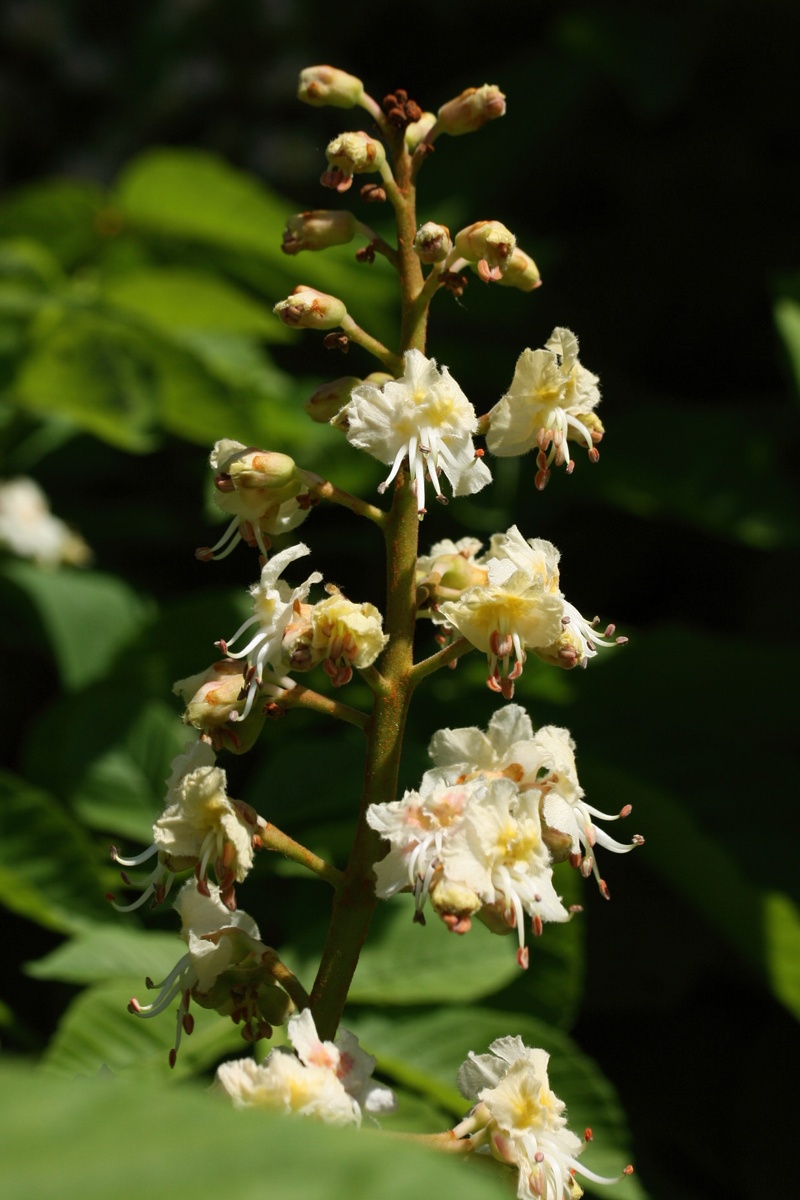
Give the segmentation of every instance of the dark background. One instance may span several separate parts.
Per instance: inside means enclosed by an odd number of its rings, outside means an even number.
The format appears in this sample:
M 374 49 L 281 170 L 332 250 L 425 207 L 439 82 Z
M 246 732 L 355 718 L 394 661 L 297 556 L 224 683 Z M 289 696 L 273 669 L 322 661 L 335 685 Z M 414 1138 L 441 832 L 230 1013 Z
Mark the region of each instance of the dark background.
M 727 839 L 750 880 L 779 891 L 795 891 L 793 780 L 786 759 L 794 725 L 797 410 L 794 385 L 771 310 L 777 296 L 796 294 L 798 181 L 796 67 L 799 27 L 796 5 L 770 0 L 757 8 L 711 0 L 673 4 L 577 3 L 389 5 L 183 0 L 127 5 L 11 0 L 0 11 L 3 190 L 58 173 L 110 183 L 133 154 L 155 144 L 204 147 L 258 176 L 302 209 L 333 203 L 317 184 L 327 139 L 353 124 L 349 113 L 302 108 L 295 100 L 296 73 L 310 63 L 329 62 L 361 76 L 373 96 L 402 85 L 425 108 L 435 108 L 466 86 L 497 82 L 508 97 L 508 115 L 478 135 L 452 141 L 425 166 L 423 219 L 440 219 L 454 229 L 483 217 L 501 219 L 539 263 L 546 284 L 531 298 L 472 282 L 462 303 L 439 304 L 432 320 L 432 351 L 451 368 L 479 411 L 485 411 L 509 383 L 516 355 L 563 323 L 580 333 L 582 361 L 602 377 L 607 436 L 598 468 L 579 458 L 573 478 L 556 477 L 541 498 L 524 472 L 503 475 L 510 518 L 562 548 L 564 591 L 584 610 L 595 607 L 639 643 L 638 667 L 586 672 L 571 723 L 591 794 L 593 746 L 611 769 L 632 762 L 640 776 L 684 799 L 706 837 Z M 617 1085 L 634 1131 L 637 1167 L 652 1197 L 752 1196 L 777 1183 L 780 1082 L 797 1056 L 797 1026 L 752 968 L 681 888 L 682 860 L 703 850 L 674 843 L 670 863 L 647 852 L 605 863 L 615 902 L 588 904 L 588 988 L 574 1036 Z M 84 447 L 96 494 L 82 497 L 57 459 L 50 486 L 56 510 L 78 523 L 102 565 L 165 597 L 190 591 L 197 567 L 172 555 L 174 541 L 197 539 L 196 496 L 205 467 L 196 449 L 172 443 L 134 466 L 123 454 Z M 142 519 L 114 529 L 96 502 L 111 477 L 135 501 L 143 479 L 148 492 Z M 330 553 L 334 579 L 354 568 L 360 549 L 343 535 Z M 304 342 L 303 372 L 322 376 L 331 368 L 320 350 Z M 14 767 L 16 706 L 4 738 Z M 431 517 L 429 539 L 455 533 Z M 291 370 L 296 347 L 276 355 Z M 421 745 L 434 726 L 419 718 Z M 50 1013 L 31 1020 L 44 1034 Z

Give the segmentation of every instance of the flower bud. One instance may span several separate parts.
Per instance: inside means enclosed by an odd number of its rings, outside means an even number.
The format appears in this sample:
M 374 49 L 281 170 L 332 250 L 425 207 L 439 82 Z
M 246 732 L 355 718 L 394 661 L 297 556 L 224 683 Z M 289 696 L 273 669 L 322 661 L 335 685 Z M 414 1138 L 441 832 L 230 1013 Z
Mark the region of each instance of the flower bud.
M 457 97 L 449 101 L 438 110 L 438 122 L 442 131 L 452 136 L 456 136 L 476 131 L 489 121 L 504 115 L 506 110 L 505 97 L 496 85 L 485 84 L 479 88 L 468 88 Z
M 330 329 L 340 325 L 347 313 L 344 303 L 336 297 L 325 294 L 304 285 L 297 285 L 291 296 L 275 305 L 273 311 L 286 325 L 297 328 Z
M 323 186 L 342 192 L 350 188 L 354 174 L 379 172 L 386 162 L 385 150 L 382 144 L 362 131 L 342 134 L 330 142 L 326 150 L 329 166 L 320 179 Z
M 281 248 L 285 254 L 294 255 L 303 250 L 315 251 L 350 242 L 354 237 L 356 229 L 356 219 L 352 213 L 346 211 L 312 210 L 292 216 L 288 219 Z
M 298 98 L 309 105 L 317 107 L 330 106 L 341 108 L 351 108 L 359 104 L 364 94 L 364 87 L 361 80 L 339 69 L 326 65 L 308 67 L 299 73 Z
M 183 715 L 184 722 L 204 732 L 210 732 L 226 722 L 234 711 L 240 713 L 244 706 L 244 698 L 239 698 L 245 688 L 242 665 L 229 659 L 223 659 L 213 664 L 204 671 L 174 682 L 172 692 L 182 698 L 187 707 Z
M 353 388 L 361 384 L 362 380 L 354 376 L 345 376 L 320 385 L 303 404 L 306 413 L 317 423 L 329 423 L 349 400 Z
M 405 139 L 406 147 L 409 153 L 413 153 L 416 148 L 427 136 L 436 123 L 437 119 L 436 114 L 429 112 L 425 112 L 419 119 L 411 123 L 406 127 L 405 134 Z
M 418 229 L 414 242 L 414 249 L 421 261 L 426 264 L 442 262 L 448 255 L 452 248 L 452 240 L 447 227 L 431 222 L 427 222 Z
M 542 282 L 538 268 L 534 260 L 518 247 L 515 247 L 506 262 L 505 270 L 501 278 L 497 280 L 499 284 L 516 288 L 528 292 L 540 287 Z
M 497 221 L 479 221 L 463 229 L 456 235 L 455 244 L 456 249 L 461 256 L 471 262 L 476 263 L 479 276 L 486 282 L 499 280 L 503 274 L 516 246 L 516 237 L 503 225 Z

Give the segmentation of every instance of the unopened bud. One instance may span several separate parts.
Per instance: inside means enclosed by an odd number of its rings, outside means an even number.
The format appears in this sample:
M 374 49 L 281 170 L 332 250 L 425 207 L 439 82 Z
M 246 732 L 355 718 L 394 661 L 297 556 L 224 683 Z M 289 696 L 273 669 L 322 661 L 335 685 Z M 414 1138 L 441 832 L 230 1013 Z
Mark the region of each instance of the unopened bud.
M 320 292 L 304 285 L 300 285 L 294 289 L 291 296 L 275 305 L 273 311 L 286 325 L 297 328 L 330 329 L 340 325 L 346 314 L 346 308 L 343 302 L 337 298 Z
M 326 65 L 308 67 L 299 73 L 298 98 L 309 105 L 317 107 L 330 106 L 341 108 L 351 108 L 359 104 L 364 94 L 364 87 L 361 80 L 339 69 Z
M 236 456 L 225 469 L 236 489 L 244 488 L 248 489 L 269 490 L 276 493 L 285 491 L 291 495 L 299 489 L 295 462 L 291 457 L 279 452 L 252 450 Z
M 500 279 L 495 281 L 502 285 L 512 287 L 528 292 L 540 287 L 542 282 L 538 267 L 532 258 L 516 246 L 506 262 L 505 269 Z
M 303 250 L 315 251 L 338 245 L 349 243 L 354 237 L 356 230 L 356 217 L 348 211 L 312 210 L 292 216 L 288 219 L 281 248 L 285 254 L 294 255 Z
M 323 186 L 342 192 L 349 189 L 355 174 L 378 172 L 385 165 L 386 159 L 383 144 L 360 131 L 342 134 L 330 142 L 326 150 L 329 166 L 320 179 Z
M 414 249 L 421 261 L 426 264 L 438 263 L 444 260 L 452 250 L 452 240 L 447 227 L 431 222 L 427 222 L 418 229 L 414 243 Z
M 238 713 L 242 711 L 245 702 L 243 694 L 244 682 L 242 664 L 229 659 L 223 659 L 213 664 L 206 670 L 176 682 L 173 686 L 173 693 L 181 697 L 187 706 L 183 716 L 184 722 L 204 732 L 210 732 L 225 723 L 234 711 Z
M 497 221 L 479 221 L 463 229 L 455 237 L 455 248 L 461 256 L 471 262 L 476 263 L 479 276 L 486 282 L 498 280 L 503 275 L 516 246 L 516 237 L 503 225 Z
M 418 120 L 414 121 L 407 126 L 405 133 L 405 142 L 407 150 L 412 153 L 416 148 L 427 136 L 436 123 L 437 119 L 437 115 L 430 112 L 425 112 Z
M 438 123 L 443 132 L 455 136 L 476 131 L 489 121 L 504 115 L 506 110 L 505 97 L 496 85 L 486 84 L 479 88 L 468 88 L 457 97 L 447 102 L 438 110 Z
M 345 376 L 320 385 L 303 404 L 306 413 L 317 423 L 329 423 L 349 400 L 352 390 L 362 382 L 360 378 L 353 376 Z

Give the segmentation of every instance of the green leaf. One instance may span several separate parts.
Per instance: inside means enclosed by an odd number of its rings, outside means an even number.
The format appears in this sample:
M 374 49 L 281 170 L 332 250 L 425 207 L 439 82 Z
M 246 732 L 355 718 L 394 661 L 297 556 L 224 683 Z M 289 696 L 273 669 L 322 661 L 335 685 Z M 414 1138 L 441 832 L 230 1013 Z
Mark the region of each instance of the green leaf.
M 675 798 L 618 769 L 595 761 L 591 771 L 593 782 L 622 804 L 636 802 L 638 819 L 647 831 L 647 860 L 716 927 L 760 975 L 775 996 L 800 1020 L 800 910 L 785 893 L 758 889 L 719 837 L 708 835 Z M 680 870 L 675 869 L 675 847 L 682 847 Z
M 5 1187 L 15 1200 L 124 1200 L 143 1185 L 157 1197 L 231 1195 L 240 1200 L 261 1200 L 273 1194 L 284 1200 L 352 1200 L 353 1196 L 400 1200 L 417 1195 L 455 1197 L 459 1200 L 502 1200 L 508 1197 L 506 1172 L 490 1163 L 485 1171 L 455 1155 L 447 1155 L 382 1134 L 366 1125 L 360 1130 L 338 1129 L 300 1118 L 292 1119 L 259 1111 L 236 1111 L 228 1101 L 187 1086 L 178 1090 L 152 1087 L 147 1081 L 100 1078 L 65 1082 L 17 1065 L 6 1068 L 0 1115 L 4 1136 L 3 1174 Z
M 776 303 L 774 313 L 776 324 L 784 342 L 794 376 L 796 393 L 800 394 L 800 303 L 794 299 L 784 297 Z
M 149 844 L 152 840 L 152 824 L 163 808 L 166 783 L 173 759 L 193 736 L 179 720 L 177 705 L 149 698 L 142 681 L 130 684 L 126 681 L 101 684 L 78 696 L 63 699 L 44 714 L 33 729 L 24 750 L 23 761 L 27 775 L 62 797 L 85 823 L 98 830 Z
M 39 291 L 43 288 L 48 289 L 62 284 L 64 277 L 59 264 L 44 244 L 27 237 L 19 237 L 0 240 L 0 277 Z
M 783 451 L 786 408 L 754 399 L 746 405 L 727 404 L 723 419 L 717 406 L 649 400 L 646 405 L 627 414 L 602 443 L 600 470 L 576 470 L 572 480 L 583 497 L 600 495 L 604 501 L 646 520 L 674 518 L 726 540 L 733 539 L 760 550 L 800 546 L 797 518 L 798 492 L 788 474 L 775 469 Z M 691 429 L 692 453 L 684 454 L 677 470 L 675 442 L 668 436 L 654 438 L 653 430 Z M 752 414 L 756 409 L 760 418 L 754 423 Z M 562 493 L 561 503 L 569 503 Z
M 144 322 L 168 334 L 183 333 L 189 331 L 222 334 L 236 334 L 251 338 L 284 341 L 290 336 L 284 326 L 276 320 L 268 306 L 257 301 L 232 284 L 208 272 L 176 267 L 150 267 L 115 276 L 103 286 L 103 295 L 114 305 Z
M 515 959 L 516 938 L 493 935 L 477 921 L 467 936 L 454 935 L 430 912 L 424 928 L 413 922 L 414 905 L 413 896 L 399 895 L 380 905 L 372 924 L 369 938 L 363 949 L 349 995 L 349 1002 L 359 1004 L 417 1005 L 438 1002 L 468 1002 L 498 991 L 520 972 Z
M 67 932 L 83 928 L 89 923 L 108 922 L 114 915 L 104 897 L 108 882 L 101 871 L 98 853 L 69 815 L 50 796 L 11 774 L 3 773 L 0 777 L 0 899 L 5 906 L 29 920 L 58 931 Z
M 116 913 L 116 925 L 88 929 L 63 943 L 42 959 L 26 964 L 25 971 L 30 977 L 80 984 L 104 982 L 118 976 L 127 976 L 142 980 L 148 975 L 156 979 L 164 978 L 172 968 L 180 955 L 182 944 L 175 935 L 133 928 L 129 924 L 131 917 Z
M 23 363 L 13 384 L 11 395 L 16 402 L 38 414 L 66 416 L 77 425 L 111 444 L 134 453 L 147 451 L 156 444 L 157 397 L 156 384 L 168 366 L 157 342 L 143 332 L 95 314 L 72 312 L 45 333 Z
M 272 302 L 286 295 L 298 280 L 345 298 L 357 321 L 370 323 L 370 330 L 380 337 L 392 337 L 393 329 L 386 312 L 395 299 L 394 274 L 383 260 L 370 267 L 354 263 L 354 246 L 336 247 L 324 254 L 304 253 L 300 266 L 281 252 L 282 232 L 293 205 L 266 188 L 259 180 L 205 151 L 158 149 L 146 151 L 127 166 L 118 180 L 117 201 L 127 220 L 140 231 L 180 241 L 199 242 L 217 254 L 219 268 L 266 293 Z
M 141 627 L 147 612 L 147 605 L 118 578 L 92 571 L 60 570 L 50 571 L 21 560 L 7 560 L 0 569 L 0 580 L 10 583 L 23 594 L 27 603 L 33 607 L 40 621 L 65 687 L 75 691 L 105 674 L 119 651 Z
M 0 203 L 0 236 L 32 238 L 47 246 L 49 250 L 64 267 L 73 266 L 94 252 L 100 243 L 102 235 L 102 215 L 105 198 L 103 191 L 97 185 L 63 179 L 57 179 L 34 183 L 11 194 Z
M 127 166 L 118 180 L 117 201 L 128 220 L 143 228 L 254 252 L 268 259 L 280 260 L 281 233 L 286 220 L 286 202 L 271 193 L 253 177 L 231 167 L 221 159 L 205 151 L 154 149 L 144 153 Z
M 195 1021 L 193 1033 L 182 1038 L 175 1068 L 169 1069 L 169 1052 L 175 1043 L 177 1003 L 153 1018 L 138 1018 L 126 1010 L 131 996 L 149 998 L 142 976 L 122 976 L 87 988 L 71 1004 L 64 1015 L 43 1059 L 43 1067 L 51 1072 L 71 1076 L 83 1074 L 94 1075 L 103 1068 L 118 1072 L 153 1075 L 165 1082 L 185 1078 L 212 1066 L 227 1054 L 246 1048 L 240 1031 L 230 1019 L 195 1005 L 191 1006 Z M 171 966 L 175 965 L 185 951 L 185 945 L 176 936 Z
M 527 1046 L 544 1048 L 550 1055 L 549 1073 L 552 1089 L 567 1105 L 569 1127 L 580 1136 L 586 1127 L 593 1129 L 594 1141 L 581 1158 L 588 1167 L 601 1175 L 616 1176 L 631 1159 L 625 1119 L 613 1088 L 594 1062 L 584 1054 L 570 1038 L 528 1015 L 452 1006 L 428 1012 L 347 1013 L 346 1024 L 377 1059 L 380 1071 L 438 1104 L 459 1120 L 469 1111 L 471 1101 L 461 1096 L 456 1087 L 457 1070 L 470 1052 L 485 1053 L 493 1039 L 506 1036 L 520 1036 Z M 596 1190 L 610 1200 L 643 1200 L 645 1194 L 635 1175 L 615 1185 Z M 588 1191 L 593 1189 L 591 1183 L 578 1180 Z

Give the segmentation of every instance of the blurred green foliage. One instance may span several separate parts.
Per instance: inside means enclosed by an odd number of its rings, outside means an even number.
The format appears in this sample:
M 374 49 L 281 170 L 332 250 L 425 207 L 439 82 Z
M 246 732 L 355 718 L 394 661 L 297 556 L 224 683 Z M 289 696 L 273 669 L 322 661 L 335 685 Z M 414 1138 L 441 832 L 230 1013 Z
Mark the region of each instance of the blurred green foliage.
M 229 1186 L 248 1196 L 284 1141 L 305 1164 L 303 1131 L 257 1130 L 187 1087 L 242 1044 L 233 1027 L 210 1018 L 183 1044 L 174 1076 L 166 1068 L 172 1021 L 134 1022 L 124 1007 L 148 974 L 166 973 L 180 952 L 170 912 L 117 917 L 102 898 L 117 882 L 106 843 L 143 844 L 183 737 L 172 681 L 203 668 L 240 620 L 254 563 L 243 549 L 218 566 L 195 562 L 192 547 L 213 540 L 206 448 L 221 436 L 285 451 L 349 489 L 372 495 L 381 470 L 303 414 L 301 402 L 324 377 L 372 369 L 356 349 L 343 361 L 280 326 L 270 308 L 299 281 L 341 294 L 357 319 L 390 340 L 395 309 L 389 269 L 355 265 L 351 248 L 289 260 L 279 250 L 283 221 L 294 209 L 331 203 L 315 184 L 325 139 L 350 123 L 334 112 L 295 111 L 294 68 L 327 58 L 362 74 L 375 93 L 403 83 L 428 108 L 487 78 L 508 92 L 509 116 L 478 135 L 439 148 L 422 174 L 423 216 L 457 227 L 488 215 L 505 221 L 541 265 L 546 286 L 529 297 L 472 283 L 461 304 L 437 298 L 429 346 L 484 412 L 509 383 L 516 355 L 563 323 L 579 332 L 585 364 L 602 375 L 607 433 L 597 468 L 583 460 L 536 495 L 529 461 L 497 461 L 495 488 L 426 518 L 422 543 L 518 525 L 560 546 L 564 592 L 580 608 L 614 619 L 632 643 L 577 674 L 528 665 L 517 693 L 537 724 L 569 725 L 578 744 L 580 777 L 591 802 L 610 812 L 629 802 L 647 846 L 625 859 L 604 856 L 610 906 L 563 868 L 559 886 L 587 910 L 567 927 L 547 928 L 521 978 L 510 945 L 478 928 L 463 940 L 411 925 L 401 905 L 382 908 L 356 980 L 348 1021 L 402 1092 L 397 1128 L 444 1128 L 457 1108 L 452 1082 L 463 1053 L 502 1033 L 523 1033 L 553 1050 L 553 1085 L 597 1137 L 586 1162 L 610 1173 L 633 1153 L 639 1173 L 613 1196 L 748 1197 L 763 1187 L 763 1163 L 729 1156 L 751 1136 L 752 1096 L 774 1097 L 799 1044 L 800 884 L 784 866 L 796 821 L 796 649 L 790 626 L 800 539 L 796 459 L 800 386 L 800 289 L 794 229 L 798 178 L 791 113 L 773 83 L 789 77 L 791 9 L 774 0 L 761 20 L 713 0 L 648 9 L 618 1 L 534 5 L 502 54 L 463 25 L 478 5 L 428 13 L 428 43 L 448 46 L 448 66 L 385 44 L 378 64 L 364 7 L 314 39 L 324 6 L 239 6 L 233 23 L 219 4 L 151 5 L 124 14 L 127 54 L 90 5 L 39 6 L 55 32 L 18 2 L 0 30 L 40 88 L 9 135 L 12 188 L 0 202 L 0 476 L 32 474 L 95 550 L 93 567 L 47 571 L 7 555 L 1 559 L 0 878 L 9 966 L 0 984 L 3 1048 L 39 1061 L 38 1078 L 18 1073 L 2 1128 L 22 1159 L 16 1195 L 41 1197 L 56 1185 L 25 1140 L 24 1107 L 66 1163 L 85 1128 L 96 1131 L 96 1167 L 83 1196 L 127 1190 L 129 1177 L 211 1180 L 204 1148 L 224 1136 Z M 252 754 L 228 763 L 231 790 L 316 850 L 342 862 L 359 786 L 359 736 L 299 713 L 268 726 Z M 308 984 L 326 925 L 324 886 L 262 856 L 241 900 Z M 430 736 L 440 725 L 484 724 L 497 704 L 471 659 L 431 680 L 411 713 L 403 785 L 418 781 Z M 319 509 L 302 529 L 318 567 L 357 598 L 382 603 L 381 547 L 346 514 Z M 379 1187 L 496 1191 L 493 1179 L 407 1151 Z M 329 1185 L 379 1169 L 377 1143 L 315 1132 Z M 80 93 L 65 65 L 80 49 L 96 54 L 95 82 Z M 106 1064 L 119 1082 L 85 1081 L 80 1095 L 55 1076 L 95 1075 Z M 308 1177 L 287 1164 L 281 1190 L 309 1195 Z M 151 1084 L 180 1079 L 187 1108 Z M 617 1085 L 634 1139 L 630 1147 L 608 1077 Z M 106 106 L 102 121 L 87 99 L 92 85 Z M 124 1141 L 137 1140 L 145 1157 L 133 1163 Z M 11 95 L 29 95 L 12 69 Z M 67 49 L 51 69 L 48 44 Z

